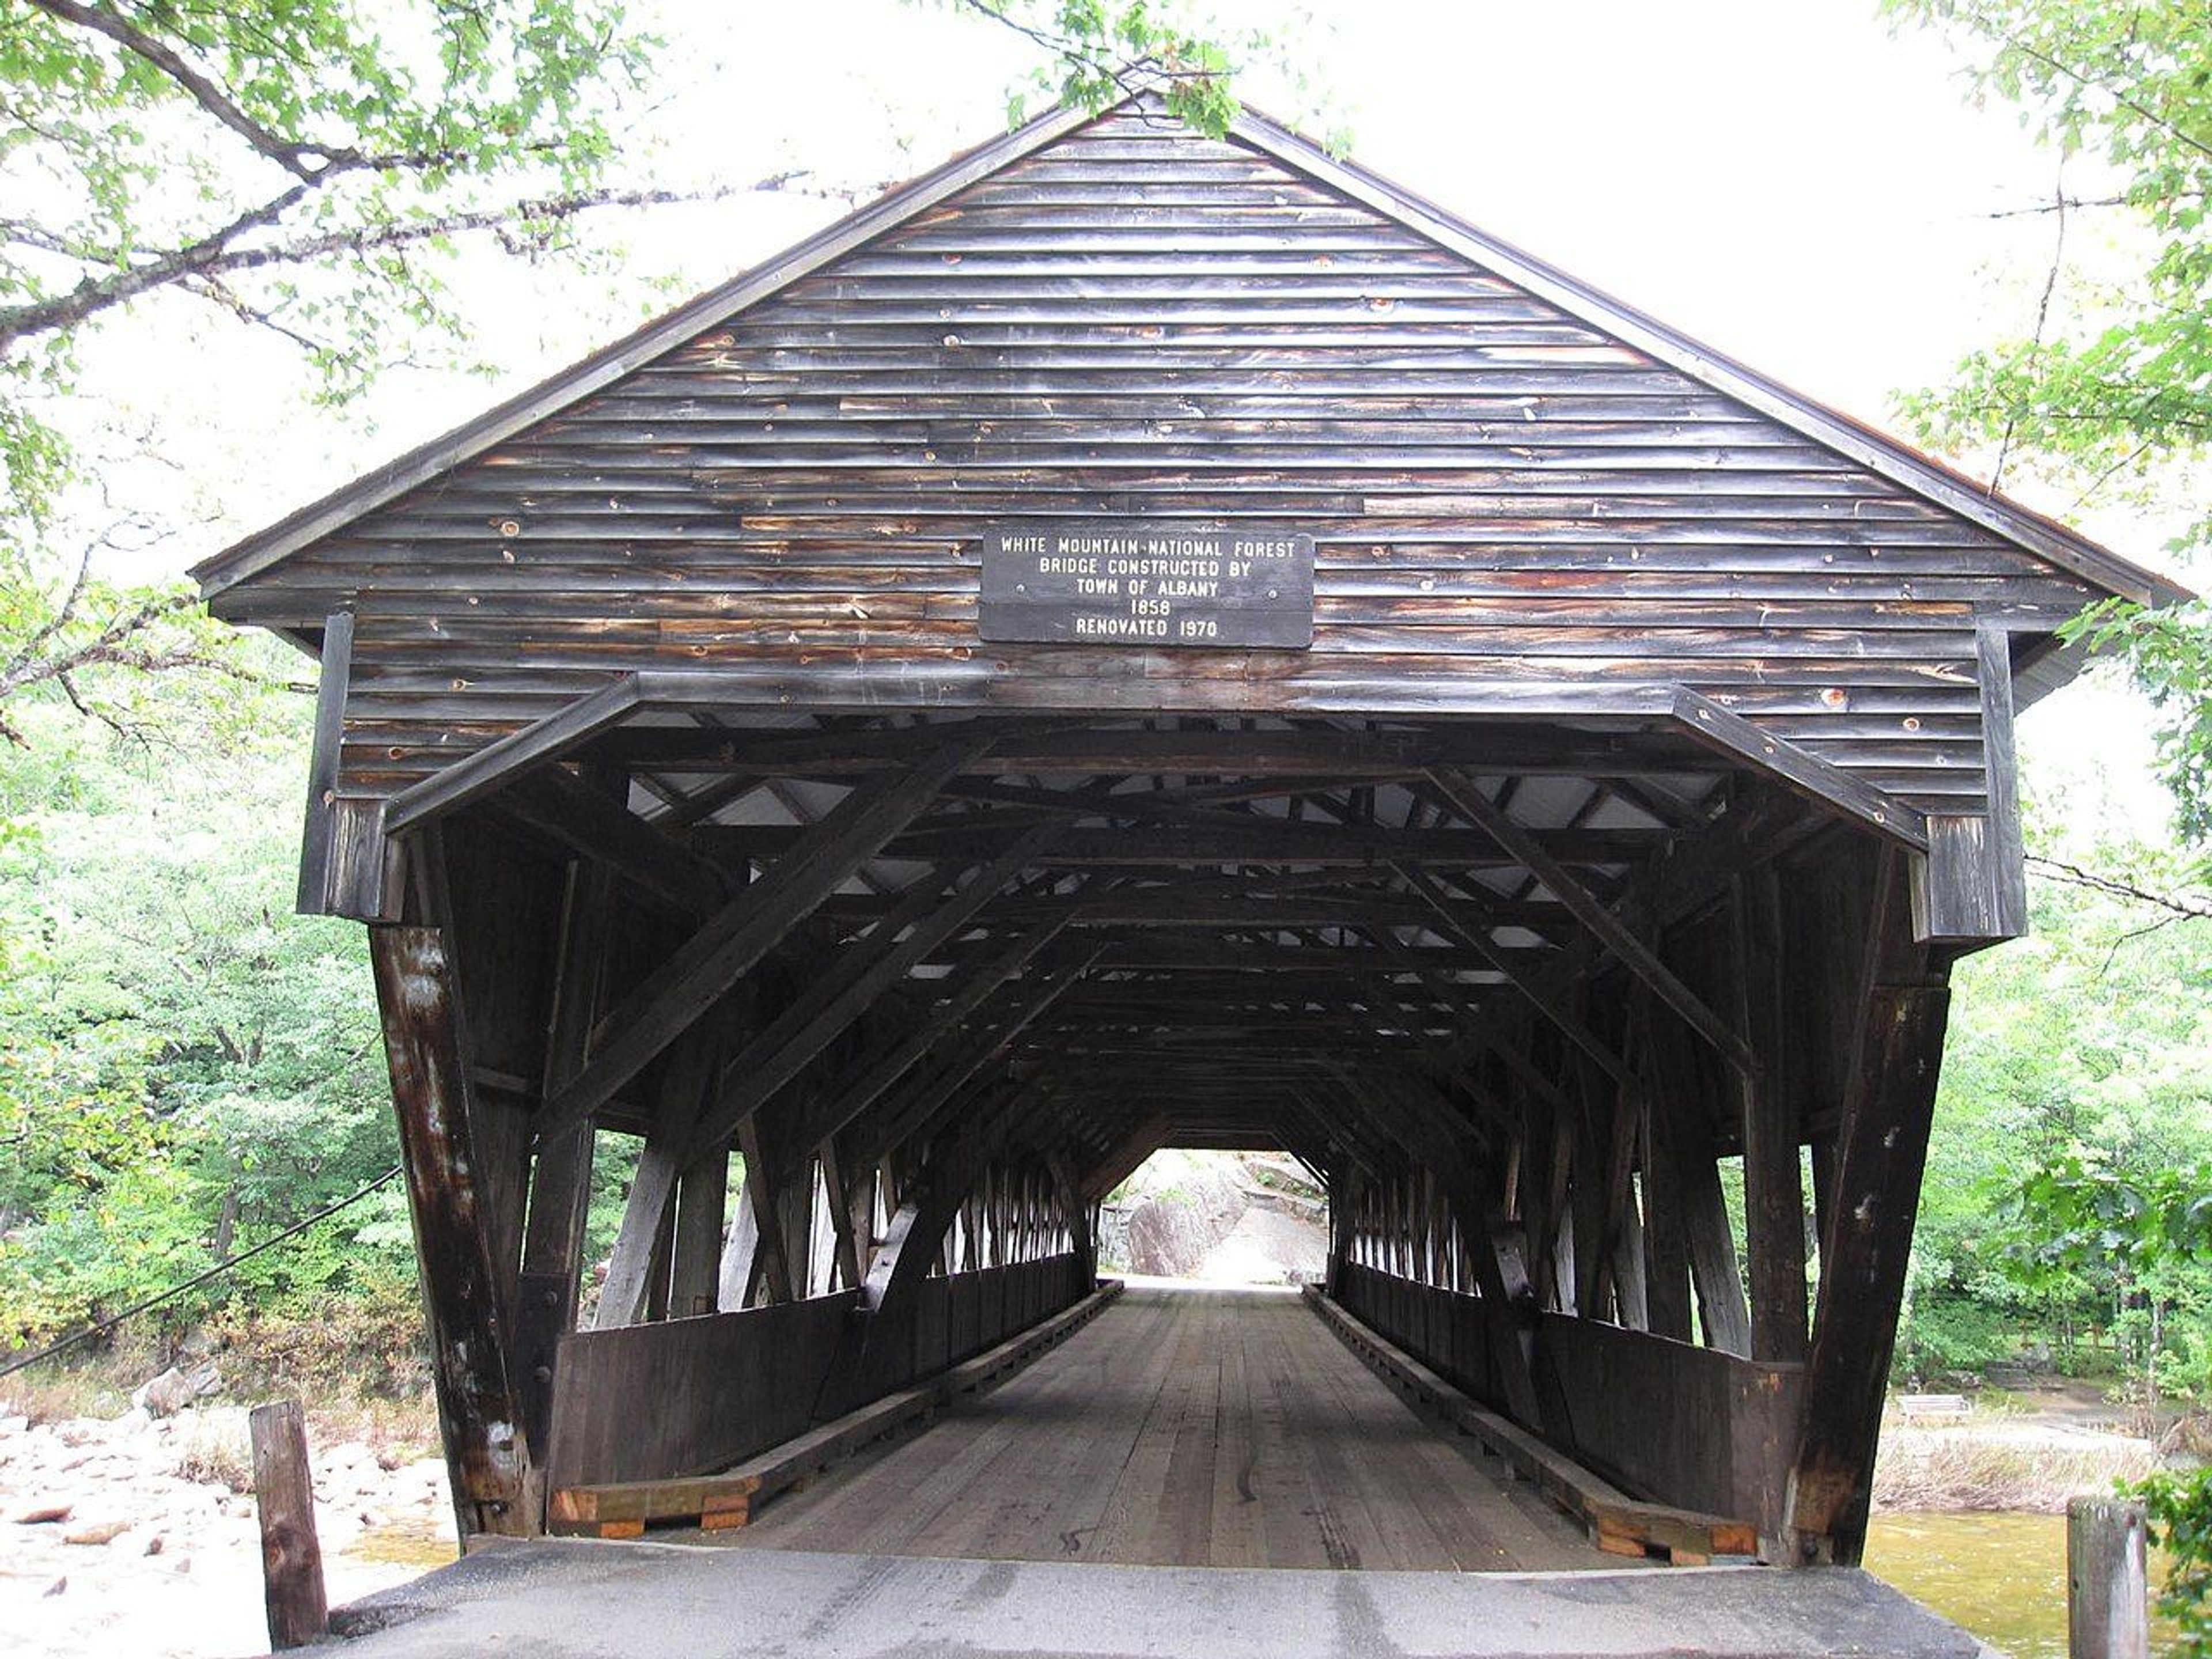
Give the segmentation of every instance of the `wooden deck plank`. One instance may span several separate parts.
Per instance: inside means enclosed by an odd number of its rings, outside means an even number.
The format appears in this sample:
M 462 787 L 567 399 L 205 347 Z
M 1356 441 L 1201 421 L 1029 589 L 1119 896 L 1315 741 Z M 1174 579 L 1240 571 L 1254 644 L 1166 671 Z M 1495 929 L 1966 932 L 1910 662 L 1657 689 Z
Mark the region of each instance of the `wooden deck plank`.
M 744 1531 L 713 1535 L 727 1547 L 1010 1560 L 1087 1560 L 1130 1565 L 1518 1571 L 1619 1565 L 1497 1460 L 1422 1417 L 1360 1363 L 1297 1297 L 1267 1291 L 1136 1289 L 1000 1389 L 950 1403 L 929 1431 L 867 1452 L 758 1514 Z
M 1163 1309 L 1142 1309 L 1115 1345 L 1098 1345 L 1048 1372 L 1036 1372 L 996 1402 L 1007 1413 L 1008 1443 L 999 1456 L 915 1539 L 915 1552 L 986 1559 L 1090 1559 L 1091 1539 L 1127 1451 L 1129 1401 L 1144 1400 L 1166 1379 L 1170 1363 L 1169 1324 Z

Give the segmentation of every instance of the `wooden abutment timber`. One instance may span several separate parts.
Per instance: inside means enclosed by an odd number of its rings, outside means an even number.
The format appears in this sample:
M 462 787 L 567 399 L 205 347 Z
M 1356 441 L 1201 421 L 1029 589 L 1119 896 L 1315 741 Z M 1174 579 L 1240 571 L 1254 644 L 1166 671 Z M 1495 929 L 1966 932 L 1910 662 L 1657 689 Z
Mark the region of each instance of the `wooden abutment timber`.
M 1705 1516 L 1665 1547 L 1808 1563 L 1856 1559 L 1956 957 L 2025 929 L 2013 719 L 2075 665 L 2056 631 L 2087 600 L 2173 599 L 2172 585 L 1249 114 L 1206 139 L 1140 100 L 1096 118 L 1056 113 L 979 149 L 201 567 L 216 614 L 286 634 L 324 659 L 300 901 L 369 925 L 463 1534 L 538 1532 L 553 1493 L 715 1479 L 1005 1349 L 1090 1293 L 1099 1200 L 1158 1147 L 1274 1148 L 1303 1161 L 1330 1194 L 1332 1306 L 1532 1459 L 1563 1460 L 1613 1513 Z M 585 1260 L 586 1208 L 610 1135 L 635 1141 L 624 1217 L 604 1271 Z

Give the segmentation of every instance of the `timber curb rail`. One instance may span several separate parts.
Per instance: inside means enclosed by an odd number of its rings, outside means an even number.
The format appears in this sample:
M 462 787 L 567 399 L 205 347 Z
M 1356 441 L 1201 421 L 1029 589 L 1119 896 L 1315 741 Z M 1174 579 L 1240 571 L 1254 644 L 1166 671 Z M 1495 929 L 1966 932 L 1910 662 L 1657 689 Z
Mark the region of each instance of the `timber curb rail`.
M 1488 1409 L 1358 1320 L 1316 1284 L 1303 1287 L 1309 1303 L 1349 1348 L 1416 1405 L 1479 1440 L 1521 1478 L 1536 1485 L 1561 1510 L 1586 1526 L 1596 1547 L 1608 1553 L 1633 1557 L 1657 1557 L 1676 1565 L 1708 1565 L 1719 1558 L 1751 1559 L 1761 1554 L 1756 1528 L 1750 1523 L 1637 1499 Z
M 1122 1280 L 1107 1279 L 1082 1300 L 1006 1341 L 925 1382 L 893 1393 L 715 1474 L 672 1480 L 589 1485 L 556 1489 L 550 1498 L 548 1530 L 557 1534 L 617 1539 L 639 1537 L 650 1527 L 696 1526 L 707 1532 L 748 1526 L 757 1507 L 874 1443 L 915 1425 L 925 1425 L 960 1395 L 976 1394 L 998 1384 L 1088 1323 L 1122 1291 Z

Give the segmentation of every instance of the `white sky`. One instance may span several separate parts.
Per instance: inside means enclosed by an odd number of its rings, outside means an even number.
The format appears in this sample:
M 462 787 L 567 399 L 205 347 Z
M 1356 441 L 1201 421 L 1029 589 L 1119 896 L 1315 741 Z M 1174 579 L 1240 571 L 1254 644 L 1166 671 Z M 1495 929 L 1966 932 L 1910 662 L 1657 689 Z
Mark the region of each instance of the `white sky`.
M 1280 30 L 1364 164 L 1810 395 L 1885 425 L 1892 391 L 1936 380 L 1970 346 L 2029 325 L 2051 228 L 2045 218 L 1989 216 L 2048 198 L 2057 167 L 2006 107 L 1975 111 L 1948 47 L 1918 32 L 1894 37 L 1869 0 L 1713 0 L 1671 7 L 1631 0 L 1553 0 L 1540 6 L 1406 0 L 1315 0 L 1311 21 Z M 621 225 L 629 256 L 605 276 L 518 272 L 488 258 L 466 273 L 481 351 L 507 371 L 502 382 L 403 368 L 364 406 L 303 416 L 286 349 L 173 303 L 111 331 L 92 352 L 93 384 L 133 387 L 121 412 L 158 417 L 206 524 L 161 555 L 179 565 L 472 414 L 507 388 L 542 376 L 686 293 L 768 256 L 845 209 L 842 204 L 781 194 L 750 197 Z M 706 0 L 634 0 L 675 43 L 642 125 L 641 172 L 678 185 L 751 179 L 799 165 L 848 185 L 902 179 L 1004 129 L 1006 91 L 1028 61 L 1005 31 L 957 10 L 887 0 L 812 0 L 800 7 Z M 2117 506 L 2086 520 L 2120 552 L 2155 565 L 2170 525 Z M 2054 706 L 2036 723 L 2064 745 L 2142 721 L 2124 702 L 2068 719 Z M 1255 74 L 1245 95 L 1285 118 L 1302 115 L 1300 95 Z M 2007 484 L 2050 510 L 2070 504 L 2015 477 Z M 1230 4 L 1231 16 L 1282 17 L 1282 6 Z

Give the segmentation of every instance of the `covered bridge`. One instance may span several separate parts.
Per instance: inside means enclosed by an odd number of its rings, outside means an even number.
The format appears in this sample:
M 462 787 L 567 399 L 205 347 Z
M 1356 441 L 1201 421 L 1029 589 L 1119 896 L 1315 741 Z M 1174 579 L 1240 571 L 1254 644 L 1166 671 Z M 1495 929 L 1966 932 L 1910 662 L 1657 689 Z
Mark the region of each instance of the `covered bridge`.
M 1249 113 L 1217 141 L 1143 103 L 1042 118 L 949 163 L 593 357 L 216 557 L 197 572 L 216 615 L 287 635 L 324 665 L 299 903 L 368 923 L 463 1534 L 734 1525 L 769 1543 L 780 1507 L 833 1546 L 838 1480 L 763 1508 L 774 1490 L 1069 1340 L 990 1398 L 1045 1426 L 1020 1463 L 938 1457 L 932 1512 L 947 1536 L 993 1503 L 992 1548 L 1081 1558 L 1103 1480 L 1157 1462 L 1156 1527 L 1124 1559 L 1278 1559 L 1261 1524 L 1223 1543 L 1284 1457 L 1364 1486 L 1364 1527 L 1463 1565 L 1550 1503 L 1575 1549 L 1802 1563 L 1856 1560 L 1956 958 L 2025 928 L 2013 719 L 2073 669 L 2053 630 L 2092 599 L 2170 598 L 2170 584 Z M 1186 1315 L 1133 1295 L 1091 1324 L 1100 1198 L 1157 1147 L 1280 1148 L 1326 1185 L 1333 1243 L 1325 1290 Z M 1382 1458 L 1380 1383 L 1327 1369 L 1355 1352 L 1525 1478 L 1502 1508 L 1439 1509 L 1435 1457 Z M 642 1138 L 619 1239 L 578 1329 L 594 1143 Z M 860 1467 L 848 1520 L 878 1541 L 923 1477 L 885 1472 L 959 1437 L 946 1423 Z M 1133 1365 L 1156 1401 L 1203 1370 L 1218 1421 L 1091 1393 Z M 1236 1415 L 1267 1455 L 1210 1470 Z M 1327 1494 L 1283 1504 L 1329 1532 Z M 1128 1455 L 1098 1439 L 1130 1409 Z

